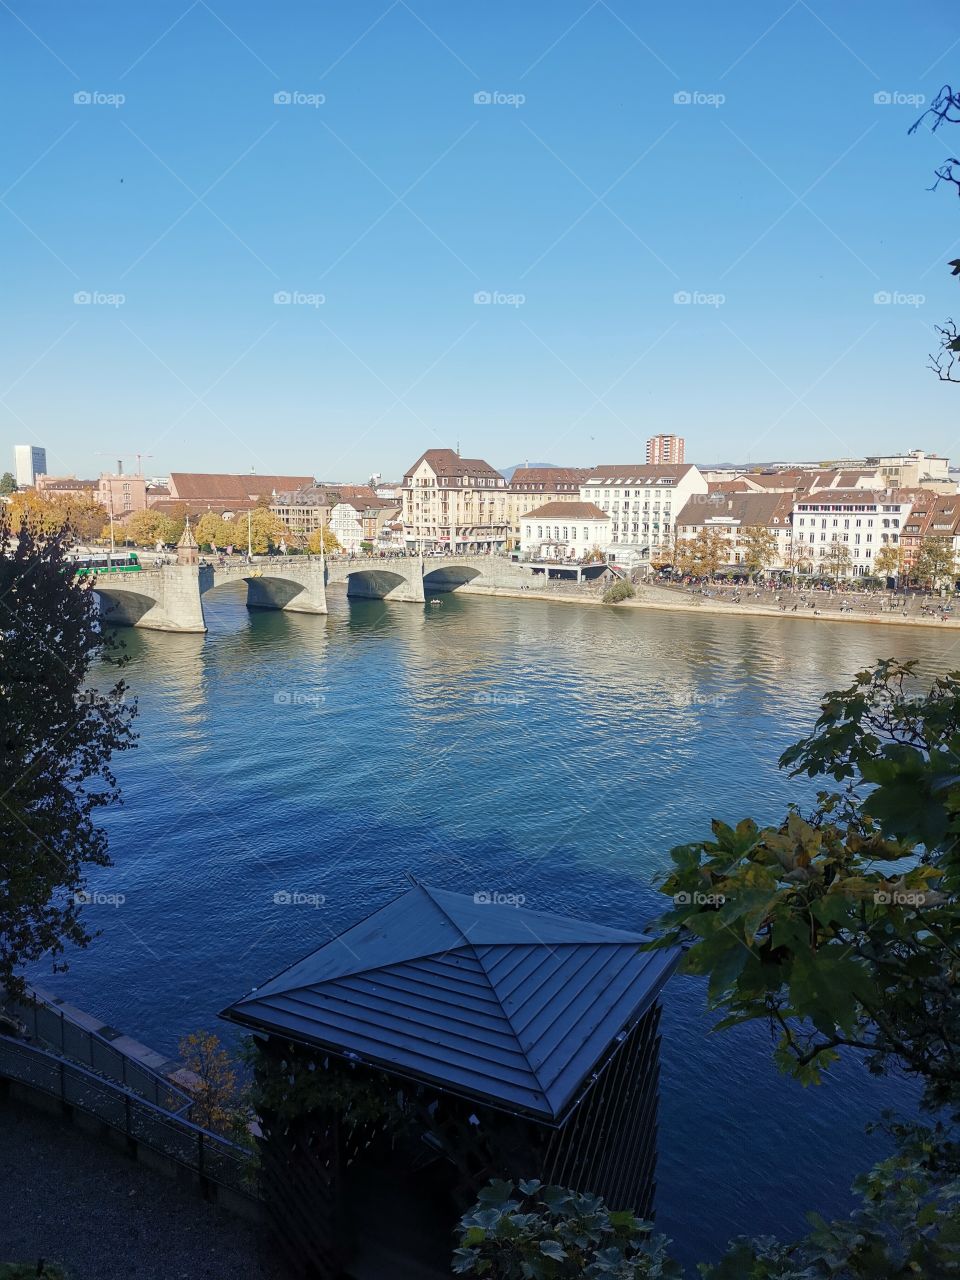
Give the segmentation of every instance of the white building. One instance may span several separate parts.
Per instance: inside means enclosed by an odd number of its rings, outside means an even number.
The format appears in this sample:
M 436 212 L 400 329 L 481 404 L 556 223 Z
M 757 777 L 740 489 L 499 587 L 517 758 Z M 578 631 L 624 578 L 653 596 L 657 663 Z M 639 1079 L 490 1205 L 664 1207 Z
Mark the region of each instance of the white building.
M 344 551 L 356 554 L 360 552 L 363 535 L 362 511 L 348 502 L 340 502 L 333 506 L 330 514 L 329 527 Z
M 923 487 L 947 494 L 955 492 L 954 483 L 949 473 L 949 459 L 943 456 L 928 453 L 922 450 L 912 450 L 905 454 L 895 455 L 882 455 L 868 459 L 868 464 L 876 464 L 881 474 L 881 485 L 886 488 L 907 487 Z
M 621 554 L 623 549 L 632 550 L 638 558 L 656 563 L 669 563 L 673 537 L 673 525 L 676 515 L 694 494 L 707 494 L 707 482 L 694 464 L 648 466 L 643 463 L 598 466 L 592 469 L 580 490 L 582 501 L 595 503 L 611 520 L 610 542 Z
M 15 477 L 18 487 L 22 488 L 34 486 L 37 476 L 47 474 L 47 465 L 45 448 L 26 444 L 14 445 Z
M 520 515 L 520 551 L 534 559 L 579 560 L 595 550 L 605 551 L 611 540 L 611 521 L 609 515 L 592 502 L 575 502 L 559 500 L 549 502 Z
M 849 554 L 849 564 L 839 575 L 846 577 L 874 575 L 873 561 L 876 554 L 884 545 L 898 546 L 903 525 L 913 506 L 909 497 L 891 492 L 875 492 L 863 490 L 822 490 L 801 496 L 794 503 L 792 520 L 795 558 L 808 564 L 812 571 L 833 575 L 829 561 L 836 556 L 831 547 L 835 542 L 845 546 Z

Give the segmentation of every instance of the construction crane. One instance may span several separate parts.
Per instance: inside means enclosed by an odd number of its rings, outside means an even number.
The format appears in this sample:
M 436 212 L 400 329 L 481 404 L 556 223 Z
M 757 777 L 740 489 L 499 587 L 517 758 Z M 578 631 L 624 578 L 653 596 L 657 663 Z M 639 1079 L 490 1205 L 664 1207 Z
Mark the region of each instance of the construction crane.
M 136 457 L 137 465 L 136 475 L 142 475 L 142 465 L 141 460 L 144 458 L 150 458 L 154 455 L 147 453 L 136 453 L 132 455 L 119 455 L 105 451 L 100 451 L 95 455 L 116 458 L 118 465 L 118 472 L 122 474 L 122 462 Z

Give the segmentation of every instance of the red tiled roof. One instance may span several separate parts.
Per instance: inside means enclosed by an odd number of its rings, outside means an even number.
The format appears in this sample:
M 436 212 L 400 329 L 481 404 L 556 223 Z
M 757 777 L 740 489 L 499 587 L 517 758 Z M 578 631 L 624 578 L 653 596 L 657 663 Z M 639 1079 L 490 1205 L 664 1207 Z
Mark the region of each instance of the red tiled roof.
M 404 484 L 425 460 L 437 476 L 444 478 L 455 478 L 470 476 L 498 479 L 505 484 L 502 475 L 484 460 L 461 458 L 453 449 L 431 449 L 424 452 L 404 474 Z
M 273 491 L 291 490 L 313 485 L 314 479 L 310 476 L 209 473 L 182 473 L 172 472 L 170 476 L 170 492 L 174 498 L 188 501 L 196 499 L 219 501 L 254 500 L 260 496 L 270 496 Z
M 509 486 L 512 491 L 520 492 L 541 491 L 545 492 L 559 491 L 561 486 L 566 489 L 577 488 L 584 483 L 589 473 L 589 468 L 545 467 L 518 467 L 514 472 Z
M 503 476 L 482 458 L 463 458 L 453 449 L 426 449 L 409 470 L 403 472 L 403 481 L 405 485 L 421 462 L 428 462 L 435 475 L 444 477 L 473 476 L 497 477 L 498 480 L 503 480 Z
M 552 501 L 523 514 L 520 518 L 553 518 L 560 517 L 570 520 L 596 519 L 607 520 L 611 518 L 592 502 L 578 502 Z
M 703 527 L 709 521 L 725 520 L 743 527 L 781 527 L 790 523 L 794 495 L 782 493 L 728 492 L 692 495 L 674 521 L 676 527 Z
M 719 493 L 734 493 L 753 492 L 750 482 L 755 478 L 740 477 L 717 482 L 708 482 L 708 494 Z

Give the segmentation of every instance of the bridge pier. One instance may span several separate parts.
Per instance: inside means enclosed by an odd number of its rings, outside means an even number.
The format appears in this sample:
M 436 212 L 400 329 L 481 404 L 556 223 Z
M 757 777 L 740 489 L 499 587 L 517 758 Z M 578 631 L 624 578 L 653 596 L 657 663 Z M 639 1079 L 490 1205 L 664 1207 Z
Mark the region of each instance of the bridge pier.
M 111 625 L 183 633 L 204 633 L 207 629 L 203 613 L 197 568 L 191 565 L 178 564 L 166 566 L 161 570 L 130 574 L 102 576 L 91 584 L 100 597 L 102 618 Z

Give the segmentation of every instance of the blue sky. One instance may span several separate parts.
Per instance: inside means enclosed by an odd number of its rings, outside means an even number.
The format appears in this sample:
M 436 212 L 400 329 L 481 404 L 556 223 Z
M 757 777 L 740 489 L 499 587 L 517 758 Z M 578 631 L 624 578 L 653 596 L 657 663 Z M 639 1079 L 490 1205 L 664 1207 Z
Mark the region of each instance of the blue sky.
M 93 473 L 139 451 L 151 475 L 175 469 L 309 472 L 328 479 L 400 474 L 424 448 L 449 444 L 501 466 L 528 459 L 581 464 L 641 458 L 645 437 L 659 430 L 684 434 L 692 460 L 824 459 L 919 446 L 960 456 L 960 393 L 924 369 L 935 323 L 960 308 L 945 262 L 960 251 L 960 206 L 952 190 L 928 191 L 933 168 L 960 145 L 960 129 L 906 136 L 919 106 L 960 71 L 955 5 L 774 0 L 725 6 L 694 0 L 682 6 L 579 0 L 530 5 L 355 0 L 350 4 L 155 1 L 148 5 L 11 1 L 0 6 L 5 129 L 0 140 L 0 251 L 5 300 L 0 358 L 0 465 L 16 441 L 46 444 L 51 471 Z

